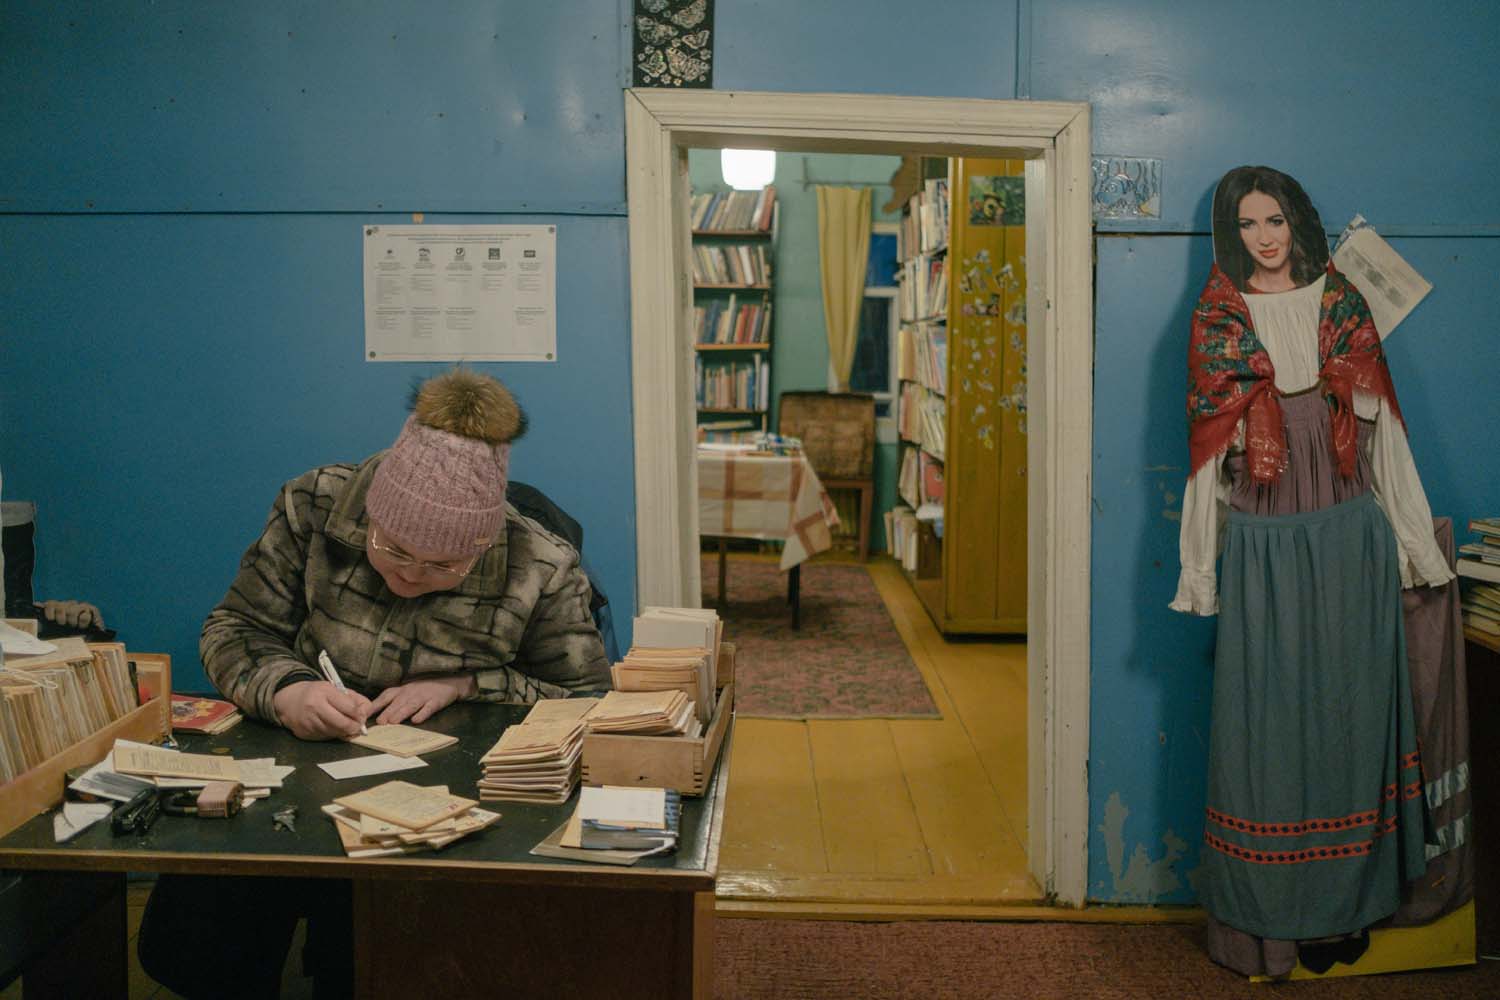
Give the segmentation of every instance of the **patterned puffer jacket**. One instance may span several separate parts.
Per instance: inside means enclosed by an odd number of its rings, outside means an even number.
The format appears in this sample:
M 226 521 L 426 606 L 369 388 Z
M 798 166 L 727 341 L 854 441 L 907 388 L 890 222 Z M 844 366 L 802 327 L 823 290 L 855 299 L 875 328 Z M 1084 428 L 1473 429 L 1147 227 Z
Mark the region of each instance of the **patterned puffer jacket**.
M 278 723 L 272 699 L 277 689 L 295 681 L 323 679 L 316 666 L 319 651 L 326 649 L 351 688 L 368 695 L 425 676 L 475 672 L 481 701 L 524 703 L 610 687 L 609 666 L 589 608 L 591 591 L 574 548 L 510 506 L 500 536 L 456 588 L 409 599 L 394 596 L 366 557 L 367 518 L 363 501 L 383 452 L 358 465 L 331 465 L 314 469 L 285 484 L 272 509 L 263 533 L 246 551 L 227 596 L 206 618 L 199 649 L 208 676 L 221 693 L 250 715 Z

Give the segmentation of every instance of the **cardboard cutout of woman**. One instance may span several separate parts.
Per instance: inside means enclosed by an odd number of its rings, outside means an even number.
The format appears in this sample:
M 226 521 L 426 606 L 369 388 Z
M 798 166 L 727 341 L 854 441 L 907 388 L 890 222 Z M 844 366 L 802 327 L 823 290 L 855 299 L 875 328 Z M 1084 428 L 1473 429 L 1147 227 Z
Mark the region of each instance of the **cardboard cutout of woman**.
M 1423 784 L 1408 676 L 1401 587 L 1444 583 L 1454 576 L 1434 541 L 1430 510 L 1416 473 L 1381 343 L 1364 298 L 1332 264 L 1319 215 L 1296 180 L 1271 168 L 1245 166 L 1227 172 L 1212 200 L 1215 262 L 1191 320 L 1188 403 L 1191 461 L 1181 532 L 1182 570 L 1174 610 L 1219 616 L 1203 859 L 1210 957 L 1245 974 L 1284 974 L 1297 963 L 1297 942 L 1356 934 L 1398 910 L 1403 884 L 1425 869 Z

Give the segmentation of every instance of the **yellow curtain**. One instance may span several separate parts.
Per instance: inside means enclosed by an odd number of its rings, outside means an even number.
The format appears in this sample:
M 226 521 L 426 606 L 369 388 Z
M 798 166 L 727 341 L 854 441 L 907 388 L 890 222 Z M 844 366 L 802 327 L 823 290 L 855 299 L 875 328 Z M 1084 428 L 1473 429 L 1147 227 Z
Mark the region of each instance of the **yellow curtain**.
M 872 193 L 870 188 L 859 189 L 818 186 L 819 255 L 823 302 L 831 368 L 837 380 L 830 391 L 846 391 L 853 363 L 865 282 L 871 226 Z

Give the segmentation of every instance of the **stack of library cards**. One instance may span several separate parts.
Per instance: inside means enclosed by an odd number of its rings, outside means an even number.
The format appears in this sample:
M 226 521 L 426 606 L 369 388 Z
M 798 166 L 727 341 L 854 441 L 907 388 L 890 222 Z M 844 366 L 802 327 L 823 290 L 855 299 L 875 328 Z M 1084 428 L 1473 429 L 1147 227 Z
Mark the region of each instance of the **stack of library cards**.
M 439 849 L 488 827 L 500 819 L 500 814 L 480 808 L 475 800 L 450 795 L 446 786 L 423 787 L 400 781 L 390 781 L 337 799 L 321 808 L 333 820 L 342 845 L 349 857 L 362 858 L 392 856 Z
M 695 714 L 694 702 L 681 691 L 675 690 L 647 692 L 609 691 L 588 715 L 586 725 L 590 733 L 695 737 L 701 734 L 702 726 Z
M 652 691 L 678 688 L 694 701 L 696 717 L 705 724 L 712 718 L 717 688 L 717 670 L 722 623 L 713 609 L 647 607 L 643 614 L 634 618 L 632 646 L 622 661 L 612 669 L 616 690 L 635 691 Z
M 496 743 L 481 759 L 483 774 L 478 784 L 481 801 L 503 800 L 553 804 L 567 801 L 578 782 L 585 724 L 583 720 L 600 702 L 597 698 L 544 700 L 535 704 L 521 723 L 507 728 Z
M 42 652 L 22 654 L 7 652 L 4 657 L 5 670 L 0 675 L 0 783 L 4 783 L 37 766 L 106 727 L 138 708 L 138 699 L 122 643 L 88 645 L 74 636 L 45 643 L 15 629 L 21 649 L 38 649 Z

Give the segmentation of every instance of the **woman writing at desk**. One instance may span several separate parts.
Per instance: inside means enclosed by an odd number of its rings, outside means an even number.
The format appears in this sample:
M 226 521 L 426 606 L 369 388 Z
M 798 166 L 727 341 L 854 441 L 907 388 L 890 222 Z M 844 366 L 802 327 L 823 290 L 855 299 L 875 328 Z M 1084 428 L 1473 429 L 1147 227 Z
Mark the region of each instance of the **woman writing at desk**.
M 573 548 L 505 504 L 510 444 L 524 429 L 524 417 L 508 391 L 492 378 L 460 368 L 427 381 L 416 394 L 413 411 L 392 448 L 357 465 L 324 465 L 284 485 L 261 536 L 246 552 L 230 591 L 204 624 L 200 648 L 207 673 L 218 689 L 251 716 L 282 724 L 304 739 L 327 739 L 356 733 L 363 721 L 420 723 L 458 698 L 523 703 L 609 685 L 608 663 L 589 609 L 590 587 Z M 326 649 L 350 690 L 341 692 L 321 677 L 317 656 Z
M 284 726 L 303 739 L 328 739 L 357 733 L 362 723 L 420 722 L 458 699 L 527 703 L 609 685 L 608 662 L 590 611 L 590 587 L 574 548 L 506 504 L 510 444 L 524 429 L 524 417 L 508 390 L 488 376 L 460 369 L 430 379 L 417 391 L 411 415 L 392 448 L 357 465 L 329 465 L 308 472 L 284 485 L 259 539 L 245 553 L 230 591 L 204 624 L 200 649 L 207 673 L 219 690 L 249 715 Z M 148 903 L 139 938 L 140 963 L 151 976 L 183 996 L 275 996 L 297 919 L 309 917 L 305 964 L 321 995 L 345 995 L 352 987 L 349 883 L 340 880 L 162 876 Z M 316 664 L 326 649 L 349 690 L 325 681 Z

